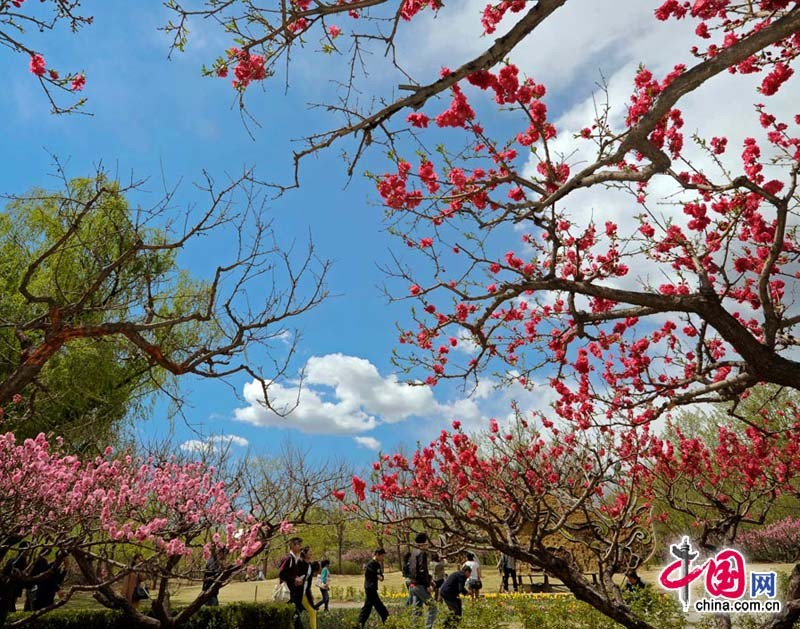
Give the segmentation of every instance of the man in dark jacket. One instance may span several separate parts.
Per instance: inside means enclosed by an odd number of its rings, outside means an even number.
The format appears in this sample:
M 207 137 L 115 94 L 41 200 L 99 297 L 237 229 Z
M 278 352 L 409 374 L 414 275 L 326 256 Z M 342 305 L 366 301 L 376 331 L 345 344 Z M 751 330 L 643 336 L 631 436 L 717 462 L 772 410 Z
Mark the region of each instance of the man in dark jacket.
M 217 579 L 221 576 L 223 572 L 216 547 L 212 545 L 211 549 L 211 553 L 205 565 L 204 577 L 202 587 L 203 591 L 207 591 L 213 587 Z M 209 606 L 219 606 L 219 601 L 218 594 L 215 594 L 207 600 L 205 604 Z
M 22 583 L 21 576 L 25 571 L 28 565 L 28 553 L 29 543 L 22 541 L 19 546 L 19 553 L 17 557 L 8 561 L 3 568 L 2 572 L 4 585 L 0 590 L 0 612 L 4 611 L 8 613 L 13 613 L 16 609 L 16 601 L 22 594 L 24 589 Z
M 289 589 L 291 595 L 290 602 L 294 604 L 296 610 L 294 616 L 294 629 L 302 629 L 302 622 L 300 618 L 303 609 L 302 604 L 304 575 L 300 575 L 298 567 L 299 553 L 302 546 L 302 539 L 297 536 L 289 540 L 289 552 L 282 560 L 280 564 L 278 577 L 280 582 L 286 584 Z
M 65 560 L 63 564 L 59 566 L 54 562 L 50 563 L 45 560 L 41 566 L 42 570 L 37 574 L 47 573 L 47 575 L 35 585 L 35 594 L 32 604 L 32 611 L 36 611 L 44 609 L 54 604 L 57 592 L 60 590 L 67 573 L 68 565 Z
M 429 570 L 427 549 L 429 545 L 429 539 L 426 533 L 418 533 L 415 538 L 416 547 L 413 551 L 409 560 L 411 577 L 410 591 L 413 597 L 414 615 L 418 617 L 422 606 L 428 606 L 428 610 L 425 623 L 426 629 L 431 629 L 435 621 L 437 609 L 432 599 L 433 583 Z
M 362 628 L 365 627 L 372 610 L 374 608 L 380 616 L 382 623 L 385 623 L 389 613 L 379 596 L 378 589 L 378 583 L 384 580 L 383 567 L 383 561 L 386 554 L 384 548 L 379 548 L 374 551 L 372 558 L 365 566 L 365 578 L 364 582 L 365 596 L 366 600 L 359 614 L 358 621 Z
M 446 622 L 446 626 L 452 626 L 459 623 L 462 614 L 462 602 L 458 595 L 462 594 L 465 596 L 470 595 L 466 588 L 466 584 L 471 575 L 472 571 L 470 566 L 465 565 L 459 570 L 449 575 L 444 582 L 439 590 L 440 597 L 446 604 L 452 613 L 451 618 Z

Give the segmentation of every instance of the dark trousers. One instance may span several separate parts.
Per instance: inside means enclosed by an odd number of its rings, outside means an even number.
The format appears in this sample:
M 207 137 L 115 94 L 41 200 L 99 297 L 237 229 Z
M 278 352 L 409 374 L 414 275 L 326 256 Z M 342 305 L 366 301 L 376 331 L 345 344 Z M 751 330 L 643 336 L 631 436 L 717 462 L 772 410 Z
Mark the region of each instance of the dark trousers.
M 366 595 L 366 599 L 364 604 L 360 611 L 358 618 L 358 623 L 363 627 L 366 623 L 374 607 L 380 617 L 382 622 L 385 623 L 389 613 L 379 596 L 377 589 L 367 589 L 365 593 Z
M 316 609 L 323 607 L 325 611 L 329 611 L 329 603 L 330 597 L 328 589 L 319 588 L 321 594 L 322 600 L 315 605 Z
M 290 603 L 295 604 L 295 612 L 293 616 L 293 629 L 303 629 L 303 624 L 301 618 L 301 614 L 304 610 L 302 605 L 303 589 L 302 587 L 293 587 L 291 590 L 291 596 Z
M 450 612 L 451 612 L 445 620 L 445 627 L 451 627 L 455 626 L 459 623 L 462 616 L 462 602 L 460 598 L 451 599 L 442 597 L 442 599 L 446 604 Z
M 518 591 L 518 587 L 517 574 L 515 569 L 511 568 L 503 568 L 502 585 L 502 590 L 508 593 L 509 577 L 510 575 L 513 585 L 514 591 Z

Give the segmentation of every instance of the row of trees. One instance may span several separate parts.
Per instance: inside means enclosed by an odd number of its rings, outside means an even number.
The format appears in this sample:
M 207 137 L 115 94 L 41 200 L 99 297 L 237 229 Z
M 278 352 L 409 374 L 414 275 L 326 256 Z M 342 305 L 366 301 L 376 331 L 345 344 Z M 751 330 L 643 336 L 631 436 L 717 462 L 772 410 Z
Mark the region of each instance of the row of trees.
M 69 454 L 60 438 L 49 442 L 44 434 L 18 442 L 11 432 L 0 435 L 0 508 L 0 564 L 6 567 L 0 572 L 0 625 L 5 625 L 13 593 L 38 585 L 69 566 L 71 577 L 62 597 L 47 607 L 7 624 L 13 627 L 35 626 L 40 616 L 66 604 L 78 593 L 89 594 L 102 605 L 123 612 L 135 626 L 179 627 L 225 584 L 245 572 L 249 565 L 285 552 L 285 540 L 298 529 L 319 524 L 325 514 L 338 513 L 342 507 L 331 495 L 347 485 L 350 473 L 344 463 L 321 463 L 313 467 L 293 464 L 302 459 L 302 453 L 288 448 L 277 458 L 236 461 L 221 452 L 197 461 L 182 460 L 174 455 L 116 452 L 110 448 L 95 458 Z M 200 592 L 188 605 L 177 611 L 170 607 L 170 591 L 178 584 L 203 582 L 205 561 L 214 553 L 219 559 L 220 571 L 212 587 Z M 121 585 L 132 571 L 156 585 L 146 606 L 137 607 L 124 597 Z M 44 572 L 40 558 L 48 560 Z
M 284 337 L 290 320 L 317 305 L 325 296 L 326 263 L 315 258 L 311 244 L 304 253 L 278 250 L 249 172 L 218 186 L 209 176 L 198 188 L 208 205 L 176 213 L 174 189 L 153 207 L 136 207 L 130 200 L 142 182 L 125 185 L 100 172 L 86 179 L 70 179 L 60 170 L 62 190 L 36 189 L 10 200 L 0 218 L 0 279 L 4 299 L 0 300 L 0 478 L 0 559 L 1 625 L 14 592 L 40 584 L 70 564 L 73 576 L 63 599 L 10 626 L 34 626 L 40 615 L 69 602 L 77 592 L 88 592 L 103 605 L 122 611 L 139 626 L 180 626 L 226 583 L 271 549 L 278 553 L 285 533 L 309 519 L 347 479 L 341 464 L 309 468 L 299 454 L 288 449 L 278 461 L 255 460 L 247 466 L 178 459 L 166 448 L 112 447 L 126 421 L 145 411 L 160 392 L 180 404 L 178 377 L 224 378 L 238 373 L 259 374 L 243 357 L 258 350 L 259 364 L 269 365 L 269 377 L 260 378 L 265 390 L 282 372 L 294 349 L 281 342 L 270 364 L 271 341 Z M 212 232 L 226 232 L 237 247 L 228 247 L 229 257 L 201 276 L 180 267 L 179 254 Z M 212 552 L 225 557 L 217 582 L 175 615 L 169 604 L 170 582 L 202 579 L 202 565 Z M 120 593 L 123 580 L 134 570 L 158 584 L 147 609 L 137 609 Z M 49 567 L 42 573 L 40 558 L 47 558 Z

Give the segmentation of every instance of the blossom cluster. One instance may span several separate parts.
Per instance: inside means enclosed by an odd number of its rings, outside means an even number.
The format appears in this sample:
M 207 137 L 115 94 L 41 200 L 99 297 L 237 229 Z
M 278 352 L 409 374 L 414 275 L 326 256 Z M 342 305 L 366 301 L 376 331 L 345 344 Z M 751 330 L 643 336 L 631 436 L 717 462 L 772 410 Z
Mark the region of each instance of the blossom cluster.
M 244 561 L 261 550 L 262 524 L 236 507 L 236 496 L 217 475 L 215 470 L 200 463 L 157 462 L 152 459 L 139 459 L 128 456 L 115 457 L 111 449 L 92 460 L 82 461 L 77 456 L 61 453 L 60 442 L 51 444 L 44 434 L 18 443 L 13 433 L 0 434 L 0 503 L 4 516 L 2 527 L 4 538 L 30 538 L 68 547 L 70 543 L 80 543 L 83 536 L 92 536 L 96 543 L 127 543 L 147 546 L 171 556 L 181 556 L 193 553 L 193 539 L 216 533 L 206 544 L 206 553 L 214 545 L 226 548 Z

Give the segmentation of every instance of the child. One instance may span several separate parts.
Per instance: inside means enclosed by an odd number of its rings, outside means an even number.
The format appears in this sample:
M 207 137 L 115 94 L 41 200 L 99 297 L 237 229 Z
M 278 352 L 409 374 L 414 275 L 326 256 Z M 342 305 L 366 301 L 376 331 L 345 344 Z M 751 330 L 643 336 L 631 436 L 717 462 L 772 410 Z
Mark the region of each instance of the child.
M 316 606 L 316 610 L 324 606 L 325 611 L 329 611 L 329 600 L 330 574 L 329 570 L 330 560 L 324 558 L 321 563 L 321 570 L 320 575 L 317 580 L 317 585 L 321 593 L 322 599 Z

